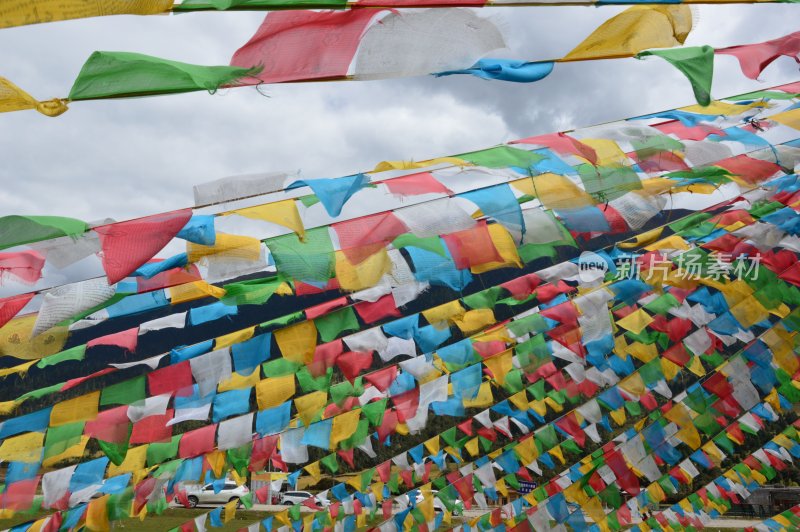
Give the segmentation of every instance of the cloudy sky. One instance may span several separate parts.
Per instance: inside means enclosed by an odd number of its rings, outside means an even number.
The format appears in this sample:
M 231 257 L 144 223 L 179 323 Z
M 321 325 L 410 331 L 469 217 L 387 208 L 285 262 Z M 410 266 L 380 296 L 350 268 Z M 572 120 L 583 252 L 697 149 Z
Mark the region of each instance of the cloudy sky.
M 657 57 L 646 61 L 629 59 L 557 65 L 550 77 L 535 84 L 515 84 L 461 76 L 267 86 L 260 93 L 253 88 L 149 98 L 74 103 L 66 114 L 52 119 L 31 111 L 1 115 L 0 214 L 45 214 L 71 216 L 89 221 L 109 217 L 119 220 L 192 205 L 192 185 L 231 175 L 281 170 L 301 172 L 302 177 L 334 177 L 371 169 L 379 160 L 419 160 L 478 149 L 525 136 L 580 127 L 694 103 L 690 87 L 683 76 Z M 196 64 L 227 64 L 233 52 L 250 38 L 265 16 L 258 12 L 211 13 L 154 17 L 106 17 L 0 30 L 0 73 L 40 99 L 65 96 L 84 61 L 94 50 L 133 51 Z M 624 8 L 592 7 L 485 8 L 479 12 L 499 25 L 516 55 L 532 60 L 549 59 L 565 54 L 598 25 Z M 782 4 L 698 6 L 699 21 L 686 44 L 720 47 L 768 40 L 796 31 L 799 6 Z M 744 78 L 734 57 L 717 58 L 713 94 L 718 97 L 760 89 L 800 79 L 795 62 L 784 57 L 768 68 L 761 83 Z

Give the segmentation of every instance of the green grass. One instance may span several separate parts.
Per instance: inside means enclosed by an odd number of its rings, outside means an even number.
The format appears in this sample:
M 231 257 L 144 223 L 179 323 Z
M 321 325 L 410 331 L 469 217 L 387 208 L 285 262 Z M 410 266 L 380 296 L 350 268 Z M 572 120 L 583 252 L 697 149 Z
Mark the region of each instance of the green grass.
M 113 530 L 123 529 L 130 532 L 162 532 L 177 527 L 190 520 L 208 511 L 212 508 L 185 509 L 177 508 L 165 510 L 161 515 L 150 514 L 142 521 L 136 518 L 113 522 L 111 526 Z M 221 528 L 213 529 L 222 532 L 233 532 L 268 517 L 271 513 L 242 510 L 238 510 L 233 520 Z M 33 516 L 20 516 L 10 519 L 0 519 L 0 531 L 25 522 L 45 516 L 48 513 L 41 513 Z

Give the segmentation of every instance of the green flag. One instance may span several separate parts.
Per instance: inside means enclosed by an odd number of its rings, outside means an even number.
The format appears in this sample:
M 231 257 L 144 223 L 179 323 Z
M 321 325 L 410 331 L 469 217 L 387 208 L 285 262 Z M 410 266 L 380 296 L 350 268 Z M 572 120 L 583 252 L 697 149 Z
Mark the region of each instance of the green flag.
M 714 49 L 709 46 L 700 46 L 698 47 L 687 47 L 658 50 L 648 50 L 640 53 L 635 56 L 638 60 L 651 55 L 660 57 L 670 63 L 686 76 L 690 82 L 697 102 L 701 105 L 708 106 L 711 101 L 711 88 L 713 76 L 714 60 Z
M 88 225 L 83 221 L 71 218 L 52 216 L 27 216 L 12 215 L 0 217 L 0 249 L 12 247 L 34 242 L 65 236 L 78 236 L 88 230 Z
M 223 86 L 234 84 L 237 80 L 256 74 L 261 68 L 251 69 L 228 66 L 205 66 L 183 63 L 135 53 L 95 51 L 83 66 L 69 93 L 69 100 L 82 100 L 178 93 L 206 90 L 212 92 Z

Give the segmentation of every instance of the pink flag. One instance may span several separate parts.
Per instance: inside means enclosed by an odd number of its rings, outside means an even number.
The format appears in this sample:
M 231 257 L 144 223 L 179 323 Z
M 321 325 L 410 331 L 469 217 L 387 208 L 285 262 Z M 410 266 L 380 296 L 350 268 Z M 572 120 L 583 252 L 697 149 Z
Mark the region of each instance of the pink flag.
M 45 258 L 39 253 L 35 251 L 27 250 L 19 252 L 0 253 L 0 284 L 6 275 L 12 276 L 25 283 L 34 284 L 41 278 L 41 272 L 45 264 Z

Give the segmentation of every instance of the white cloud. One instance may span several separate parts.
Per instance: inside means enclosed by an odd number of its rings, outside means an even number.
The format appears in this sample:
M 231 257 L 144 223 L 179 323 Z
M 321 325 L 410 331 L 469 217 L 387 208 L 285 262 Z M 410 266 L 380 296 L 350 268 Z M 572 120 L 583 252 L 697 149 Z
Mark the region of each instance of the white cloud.
M 202 93 L 153 98 L 74 103 L 68 112 L 55 120 L 30 112 L 1 115 L 0 140 L 5 155 L 0 172 L 0 213 L 57 214 L 92 220 L 109 216 L 121 219 L 191 205 L 192 184 L 234 174 L 286 169 L 301 170 L 305 177 L 329 177 L 367 170 L 384 159 L 420 159 L 478 149 L 514 138 L 609 121 L 692 103 L 691 88 L 682 76 L 661 60 L 639 61 L 628 59 L 559 65 L 547 80 L 528 85 L 484 81 L 466 76 L 432 77 L 364 82 L 336 82 L 269 86 L 266 97 L 251 88 L 229 90 L 212 96 Z M 261 13 L 236 12 L 156 17 L 110 17 L 0 30 L 0 49 L 14 51 L 0 57 L 0 73 L 41 99 L 65 95 L 84 60 L 95 50 L 135 51 L 198 64 L 226 64 L 235 49 L 248 39 L 264 18 Z M 563 55 L 604 20 L 623 8 L 544 7 L 540 8 L 486 8 L 480 12 L 498 22 L 519 57 L 546 59 Z M 725 46 L 774 38 L 796 30 L 795 5 L 762 4 L 701 6 L 700 23 L 687 44 Z M 790 59 L 781 59 L 766 71 L 763 84 L 743 78 L 733 57 L 717 59 L 714 95 L 725 96 L 795 80 L 797 68 Z

